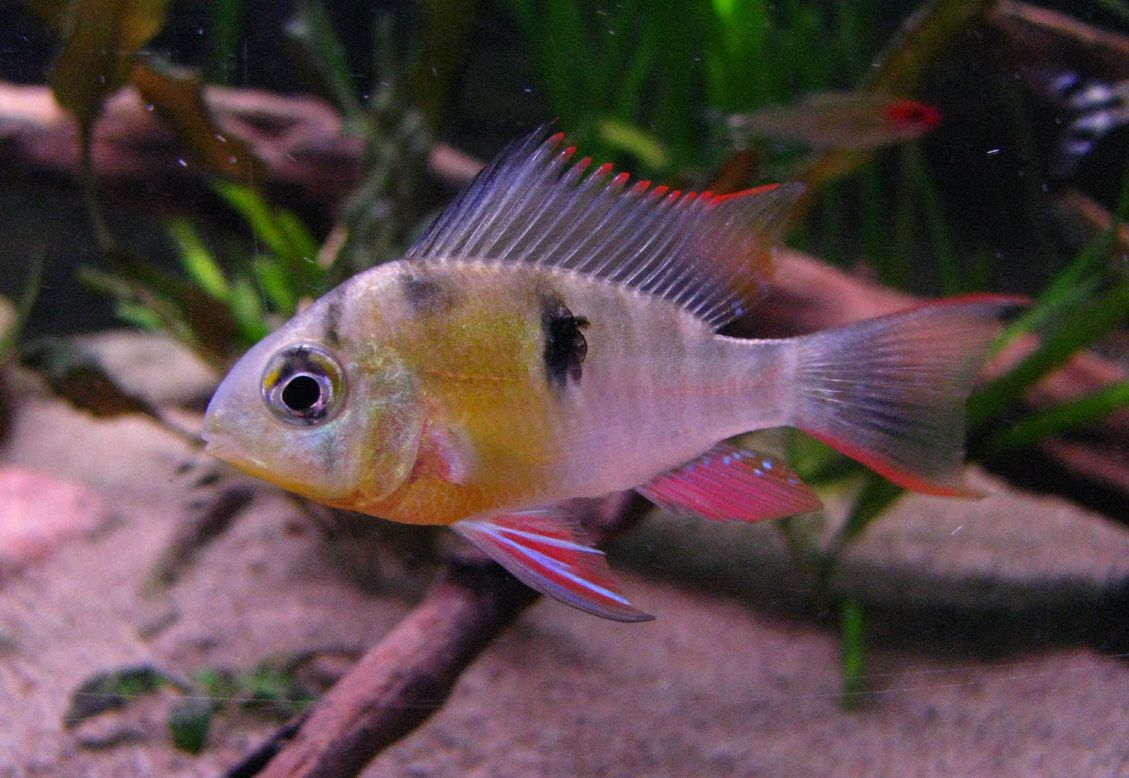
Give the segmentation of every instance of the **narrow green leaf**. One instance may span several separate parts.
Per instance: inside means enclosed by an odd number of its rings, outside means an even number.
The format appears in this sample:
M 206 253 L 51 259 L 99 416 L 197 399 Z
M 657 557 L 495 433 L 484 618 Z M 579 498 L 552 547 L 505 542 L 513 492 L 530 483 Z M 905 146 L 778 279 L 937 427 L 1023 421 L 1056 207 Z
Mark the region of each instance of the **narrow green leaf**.
M 28 318 L 41 290 L 46 253 L 42 248 L 33 252 L 30 257 L 28 271 L 23 290 L 17 304 L 11 321 L 4 332 L 0 334 L 0 362 L 6 361 L 12 354 L 22 334 Z
M 635 156 L 645 165 L 654 171 L 666 168 L 669 163 L 669 156 L 661 141 L 653 135 L 630 123 L 610 118 L 597 120 L 596 127 L 597 137 L 611 148 L 627 152 Z
M 293 288 L 291 282 L 283 268 L 275 259 L 265 256 L 260 256 L 253 259 L 252 266 L 257 282 L 274 310 L 286 316 L 293 315 L 297 307 L 298 295 Z
M 305 0 L 298 5 L 297 13 L 287 25 L 286 32 L 291 38 L 299 42 L 310 54 L 333 98 L 343 112 L 350 125 L 356 126 L 364 121 L 365 110 L 357 95 L 344 48 L 323 5 L 315 0 Z
M 1020 335 L 1038 329 L 1052 319 L 1065 316 L 1085 300 L 1091 298 L 1104 282 L 1109 258 L 1117 242 L 1120 228 L 1129 217 L 1129 166 L 1126 166 L 1117 203 L 1108 228 L 1092 237 L 1076 255 L 1067 267 L 1058 273 L 1048 286 L 1040 294 L 1035 304 L 1007 328 L 997 343 L 997 349 L 1010 342 Z
M 143 331 L 157 333 L 164 329 L 163 320 L 159 314 L 142 304 L 122 300 L 117 302 L 114 309 L 115 315 L 125 322 Z
M 894 501 L 905 492 L 902 488 L 874 473 L 867 471 L 867 479 L 855 500 L 847 520 L 839 533 L 844 544 L 857 538 L 869 524 L 885 511 Z
M 166 226 L 168 232 L 176 244 L 181 263 L 187 273 L 206 293 L 219 300 L 227 300 L 230 293 L 230 288 L 224 273 L 192 224 L 187 219 L 177 218 L 169 221 Z
M 239 39 L 240 26 L 245 9 L 245 0 L 214 0 L 211 4 L 211 22 L 209 30 L 209 41 L 207 65 L 205 71 L 207 79 L 210 83 L 231 84 L 236 61 L 236 49 Z
M 842 691 L 840 701 L 842 707 L 849 710 L 857 707 L 865 687 L 865 633 L 864 610 L 861 601 L 855 598 L 849 598 L 840 604 L 840 626 Z
M 950 295 L 965 291 L 962 275 L 953 236 L 944 213 L 942 203 L 919 143 L 908 143 L 902 158 L 919 196 L 931 244 L 938 268 L 943 294 Z
M 1100 421 L 1112 413 L 1129 405 L 1129 382 L 1121 382 L 1030 416 L 992 437 L 983 447 L 988 455 L 996 455 L 1008 451 L 1031 447 L 1043 438 L 1064 434 Z
M 123 707 L 132 699 L 141 695 L 151 693 L 166 685 L 183 692 L 191 691 L 187 683 L 150 665 L 138 665 L 118 668 L 97 673 L 81 684 L 72 695 L 70 706 L 63 719 L 64 726 L 69 729 L 75 727 L 84 720 L 105 711 Z
M 1039 348 L 1024 359 L 1010 371 L 975 392 L 969 403 L 969 415 L 970 427 L 974 427 L 1012 406 L 1030 386 L 1065 363 L 1076 351 L 1093 343 L 1124 322 L 1129 316 L 1129 278 L 1120 281 L 1105 293 L 1083 305 L 1056 330 L 1045 335 Z
M 258 292 L 248 278 L 240 275 L 233 283 L 229 300 L 230 309 L 237 328 L 245 343 L 252 344 L 260 340 L 268 334 L 270 329 L 265 320 L 263 306 Z
M 302 259 L 312 270 L 317 268 L 316 259 L 319 249 L 318 243 L 306 226 L 293 212 L 285 209 L 278 209 L 274 213 L 277 226 L 294 255 Z
M 280 256 L 293 256 L 294 252 L 285 233 L 280 227 L 270 206 L 255 189 L 245 185 L 224 181 L 217 181 L 212 184 L 215 189 L 231 207 L 241 214 L 251 227 L 256 237 L 265 243 L 269 249 Z

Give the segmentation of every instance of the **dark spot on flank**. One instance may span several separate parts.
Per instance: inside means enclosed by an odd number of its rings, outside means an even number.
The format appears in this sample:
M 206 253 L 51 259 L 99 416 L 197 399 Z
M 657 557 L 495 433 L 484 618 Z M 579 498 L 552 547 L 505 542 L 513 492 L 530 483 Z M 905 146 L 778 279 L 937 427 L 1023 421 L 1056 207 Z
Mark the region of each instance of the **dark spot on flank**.
M 448 309 L 454 304 L 455 294 L 453 290 L 441 283 L 433 279 L 421 278 L 408 274 L 400 275 L 401 289 L 405 299 L 417 313 L 437 313 Z
M 581 316 L 574 316 L 559 298 L 549 293 L 541 296 L 542 314 L 541 318 L 545 344 L 543 355 L 548 381 L 561 389 L 571 380 L 577 382 L 581 379 L 583 362 L 587 352 L 587 343 L 582 331 L 589 323 L 587 319 Z

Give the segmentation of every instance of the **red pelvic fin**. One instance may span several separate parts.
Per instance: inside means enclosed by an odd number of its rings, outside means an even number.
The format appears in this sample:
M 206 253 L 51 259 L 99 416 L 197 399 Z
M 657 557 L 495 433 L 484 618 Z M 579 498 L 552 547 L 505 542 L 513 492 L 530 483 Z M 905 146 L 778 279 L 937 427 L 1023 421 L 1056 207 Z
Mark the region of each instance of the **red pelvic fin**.
M 654 617 L 635 608 L 621 592 L 612 577 L 603 552 L 584 542 L 576 521 L 567 503 L 542 508 L 491 514 L 457 521 L 452 528 L 492 558 L 525 584 L 546 595 L 579 609 L 604 618 L 624 622 L 648 621 Z
M 763 454 L 722 443 L 698 458 L 658 477 L 638 489 L 641 494 L 662 507 L 716 521 L 755 521 L 778 518 L 817 510 L 822 506 L 818 496 L 800 480 L 797 474 L 777 459 Z

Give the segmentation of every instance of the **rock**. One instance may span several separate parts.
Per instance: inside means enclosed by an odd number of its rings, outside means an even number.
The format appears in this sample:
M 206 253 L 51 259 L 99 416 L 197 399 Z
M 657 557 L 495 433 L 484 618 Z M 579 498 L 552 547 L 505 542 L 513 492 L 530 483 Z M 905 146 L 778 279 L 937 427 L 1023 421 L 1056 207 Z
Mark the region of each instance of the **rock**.
M 45 557 L 71 539 L 94 532 L 104 524 L 109 515 L 107 507 L 100 496 L 85 486 L 49 474 L 21 468 L 0 468 L 0 574 L 10 573 Z

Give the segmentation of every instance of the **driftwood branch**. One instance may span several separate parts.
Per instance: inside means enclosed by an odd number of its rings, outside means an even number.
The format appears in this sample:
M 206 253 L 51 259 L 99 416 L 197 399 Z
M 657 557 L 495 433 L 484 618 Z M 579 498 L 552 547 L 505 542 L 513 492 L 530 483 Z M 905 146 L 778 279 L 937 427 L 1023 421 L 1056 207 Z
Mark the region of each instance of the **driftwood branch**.
M 267 178 L 264 185 L 324 206 L 336 203 L 352 191 L 362 176 L 364 139 L 344 133 L 341 116 L 327 103 L 314 97 L 284 96 L 257 90 L 207 86 L 204 98 L 218 125 L 227 134 L 245 140 L 263 164 Z M 199 184 L 207 173 L 132 88 L 124 88 L 109 99 L 94 130 L 92 156 L 95 173 L 103 186 L 127 194 L 182 202 L 185 185 Z M 0 82 L 0 177 L 55 176 L 78 181 L 80 161 L 77 123 L 56 103 L 47 87 L 17 85 Z M 456 186 L 474 175 L 480 163 L 443 143 L 434 147 L 429 162 L 438 179 Z
M 292 722 L 228 773 L 228 778 L 256 775 L 277 778 L 354 776 L 381 750 L 413 730 L 443 705 L 463 669 L 525 608 L 539 596 L 474 550 L 466 548 L 448 562 L 444 574 L 412 612 L 369 651 L 302 719 Z M 593 540 L 600 543 L 628 526 L 637 515 L 628 496 L 620 495 L 592 503 L 584 522 Z
M 1065 14 L 1045 8 L 1011 0 L 998 0 L 983 16 L 987 30 L 999 33 L 999 44 L 1006 49 L 1005 53 L 1025 64 L 1040 61 L 1062 68 L 1074 68 L 1083 73 L 1115 81 L 1129 78 L 1129 37 L 1116 32 L 1095 27 Z

